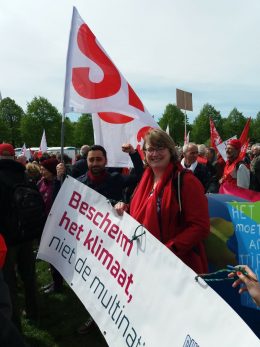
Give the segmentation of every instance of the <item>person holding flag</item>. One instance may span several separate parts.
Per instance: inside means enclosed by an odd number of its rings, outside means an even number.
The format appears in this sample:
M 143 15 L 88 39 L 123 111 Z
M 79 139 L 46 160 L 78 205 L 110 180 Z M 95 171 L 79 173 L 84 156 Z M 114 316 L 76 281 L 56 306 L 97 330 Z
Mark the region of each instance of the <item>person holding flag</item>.
M 226 182 L 229 182 L 231 185 L 243 188 L 248 189 L 250 184 L 250 171 L 242 160 L 240 155 L 241 149 L 241 141 L 237 139 L 231 139 L 228 143 L 226 148 L 227 160 L 224 170 L 224 174 L 220 181 L 222 185 Z

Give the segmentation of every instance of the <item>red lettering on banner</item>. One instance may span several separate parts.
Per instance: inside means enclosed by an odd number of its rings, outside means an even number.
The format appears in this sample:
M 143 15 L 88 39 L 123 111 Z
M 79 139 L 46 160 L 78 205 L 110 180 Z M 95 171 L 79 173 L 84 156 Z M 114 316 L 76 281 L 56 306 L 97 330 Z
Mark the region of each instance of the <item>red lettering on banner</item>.
M 100 67 L 104 74 L 103 80 L 98 83 L 93 82 L 89 79 L 90 67 L 76 67 L 72 69 L 72 83 L 75 89 L 79 95 L 85 98 L 90 99 L 96 99 L 109 97 L 115 94 L 120 90 L 121 84 L 121 77 L 117 69 L 108 57 L 96 43 L 96 38 L 86 24 L 84 24 L 79 27 L 77 38 L 78 46 L 81 52 L 90 59 L 94 62 Z
M 79 203 L 81 200 L 81 195 L 75 191 L 73 191 L 73 193 L 69 202 L 69 206 L 75 209 L 77 209 L 79 205 Z M 80 212 L 83 214 L 85 213 Z
M 78 210 L 79 213 L 83 215 L 88 219 L 100 230 L 107 234 L 110 238 L 115 240 L 115 242 L 119 244 L 122 250 L 129 256 L 130 256 L 133 246 L 133 244 L 127 236 L 119 228 L 119 226 L 113 223 L 110 217 L 110 213 L 108 211 L 105 215 L 101 212 L 97 211 L 95 207 L 89 205 L 86 201 L 82 201 L 82 197 L 81 194 L 74 190 L 69 200 L 68 205 L 75 210 Z M 67 214 L 66 210 L 61 219 L 59 226 L 63 226 L 65 230 L 69 229 L 68 230 L 71 235 L 74 235 L 77 230 L 77 235 L 76 237 L 79 241 L 79 235 L 83 230 L 83 226 L 78 228 L 78 232 L 77 229 L 77 224 L 71 221 Z M 91 233 L 89 233 L 84 243 L 84 246 L 89 245 L 90 249 L 93 238 L 90 238 Z
M 101 212 L 97 212 L 93 220 L 93 222 L 97 227 L 99 224 L 99 222 L 97 222 L 97 217 L 101 217 L 101 220 L 103 218 L 103 214 Z

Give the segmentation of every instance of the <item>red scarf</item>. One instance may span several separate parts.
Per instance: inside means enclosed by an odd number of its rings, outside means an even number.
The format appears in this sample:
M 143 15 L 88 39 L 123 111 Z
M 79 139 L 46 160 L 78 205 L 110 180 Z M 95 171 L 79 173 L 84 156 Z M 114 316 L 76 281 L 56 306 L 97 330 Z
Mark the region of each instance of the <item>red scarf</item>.
M 154 175 L 151 168 L 146 169 L 138 186 L 137 187 L 130 205 L 130 215 L 147 228 L 154 236 L 165 244 L 172 238 L 174 225 L 173 221 L 174 211 L 178 210 L 178 204 L 172 186 L 172 180 L 182 168 L 179 163 L 169 163 L 162 177 L 158 183 L 152 195 L 151 194 L 154 182 Z M 161 226 L 159 223 L 157 209 L 157 205 L 158 197 L 161 197 Z
M 242 160 L 238 157 L 236 160 L 231 163 L 230 162 L 228 159 L 226 162 L 226 166 L 225 164 L 224 170 L 223 181 L 227 181 L 236 185 L 236 179 L 231 176 L 233 175 L 231 175 L 234 170 L 235 169 L 238 162 Z
M 107 171 L 105 170 L 98 175 L 93 175 L 90 170 L 87 173 L 87 175 L 91 182 L 96 186 L 102 184 L 105 180 L 108 175 Z

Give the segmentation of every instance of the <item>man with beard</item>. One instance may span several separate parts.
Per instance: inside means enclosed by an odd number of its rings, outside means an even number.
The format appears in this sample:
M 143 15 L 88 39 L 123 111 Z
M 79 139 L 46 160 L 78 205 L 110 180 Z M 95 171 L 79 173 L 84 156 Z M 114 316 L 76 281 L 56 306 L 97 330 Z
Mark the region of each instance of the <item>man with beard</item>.
M 250 172 L 245 163 L 240 159 L 241 143 L 239 139 L 233 139 L 228 142 L 226 149 L 227 159 L 226 164 L 224 170 L 224 174 L 220 182 L 221 183 L 228 182 L 239 187 L 247 189 L 249 188 L 250 180 Z

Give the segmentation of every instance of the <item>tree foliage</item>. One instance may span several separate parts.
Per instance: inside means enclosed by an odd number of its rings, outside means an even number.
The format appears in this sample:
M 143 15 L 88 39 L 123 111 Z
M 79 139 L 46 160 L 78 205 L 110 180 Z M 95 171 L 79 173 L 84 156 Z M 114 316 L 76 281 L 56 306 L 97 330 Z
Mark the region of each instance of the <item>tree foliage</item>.
M 195 119 L 193 124 L 191 136 L 191 140 L 198 144 L 203 143 L 207 144 L 209 143 L 210 135 L 210 118 L 213 120 L 216 127 L 221 137 L 222 129 L 222 119 L 219 111 L 216 110 L 213 106 L 209 104 L 205 104 L 199 114 Z
M 82 114 L 79 118 L 75 125 L 74 133 L 75 145 L 76 147 L 80 147 L 85 144 L 92 145 L 94 142 L 94 135 L 92 122 L 92 118 L 90 114 Z
M 254 142 L 260 143 L 260 112 L 258 112 L 256 116 L 256 118 L 251 120 L 250 133 L 249 132 L 251 140 Z
M 230 113 L 227 118 L 223 119 L 223 135 L 222 139 L 225 140 L 234 136 L 237 135 L 237 138 L 239 138 L 243 130 L 247 120 L 246 117 L 245 118 L 241 112 L 239 112 L 235 107 Z
M 184 126 L 185 115 L 176 105 L 172 104 L 168 104 L 166 107 L 164 112 L 158 123 L 163 130 L 166 130 L 167 126 L 169 126 L 169 133 L 171 137 L 172 137 L 176 144 L 183 144 L 184 138 Z M 187 131 L 189 130 L 190 126 L 188 123 L 188 121 L 186 117 L 187 123 Z
M 48 146 L 53 146 L 57 145 L 57 141 L 59 143 L 60 136 L 61 122 L 61 115 L 55 107 L 46 99 L 42 97 L 35 97 L 31 102 L 27 104 L 27 110 L 25 115 L 22 120 L 21 125 L 21 132 L 23 140 L 26 143 L 27 147 L 34 146 L 38 146 L 40 143 L 43 131 L 45 128 L 46 137 Z
M 7 142 L 12 144 L 16 147 L 20 143 L 21 139 L 20 126 L 21 120 L 24 115 L 22 108 L 16 104 L 14 100 L 8 97 L 3 99 L 0 103 L 0 142 Z
M 62 116 L 54 106 L 45 97 L 35 97 L 32 101 L 27 104 L 27 108 L 25 113 L 10 97 L 3 99 L 0 103 L 0 142 L 7 142 L 11 143 L 16 147 L 20 147 L 25 143 L 27 147 L 36 147 L 40 145 L 43 129 L 45 129 L 46 137 L 48 146 L 60 146 L 61 140 L 61 124 Z M 210 136 L 209 119 L 212 118 L 217 129 L 222 139 L 225 140 L 235 135 L 240 136 L 247 120 L 242 113 L 235 108 L 232 110 L 227 118 L 221 118 L 220 112 L 216 110 L 211 104 L 205 104 L 191 126 L 187 121 L 187 131 L 191 130 L 190 141 L 208 144 Z M 92 122 L 92 116 L 89 114 L 82 114 L 77 121 L 72 122 L 67 116 L 64 121 L 64 146 L 71 146 L 80 147 L 84 144 L 94 144 L 94 134 Z M 183 144 L 184 136 L 184 120 L 185 114 L 173 104 L 168 104 L 162 116 L 158 122 L 161 128 L 165 130 L 169 125 L 169 131 L 171 136 L 177 144 Z M 249 136 L 253 142 L 260 142 L 260 111 L 255 118 L 251 120 L 251 123 Z

